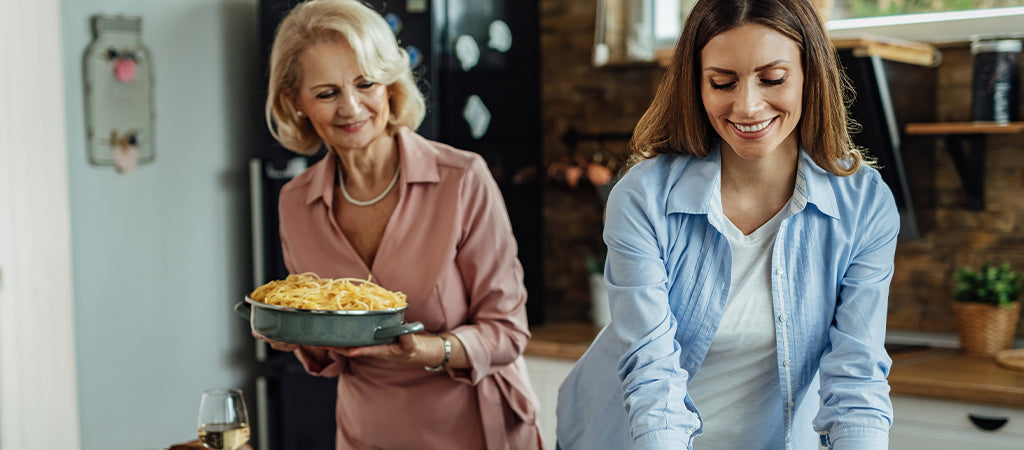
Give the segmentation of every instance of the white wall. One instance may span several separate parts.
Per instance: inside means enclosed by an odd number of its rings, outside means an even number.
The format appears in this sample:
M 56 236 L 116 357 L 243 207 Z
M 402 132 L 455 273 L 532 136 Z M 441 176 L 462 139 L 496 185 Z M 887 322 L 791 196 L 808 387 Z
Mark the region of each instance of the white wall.
M 245 321 L 235 316 L 230 308 L 251 288 L 247 160 L 254 152 L 261 120 L 261 76 L 257 55 L 257 0 L 61 0 L 66 100 L 77 363 L 82 448 L 86 450 L 115 448 L 130 449 L 165 446 L 195 438 L 198 404 L 203 388 L 240 387 L 252 394 L 252 343 Z M 111 167 L 90 166 L 86 154 L 81 56 L 92 39 L 89 16 L 103 13 L 142 16 L 142 41 L 150 49 L 155 83 L 155 161 L 121 175 Z
M 0 19 L 0 57 L 4 62 L 0 72 L 0 450 L 78 449 L 79 441 L 73 334 L 70 225 L 65 139 L 64 100 L 62 84 L 59 0 L 3 3 Z

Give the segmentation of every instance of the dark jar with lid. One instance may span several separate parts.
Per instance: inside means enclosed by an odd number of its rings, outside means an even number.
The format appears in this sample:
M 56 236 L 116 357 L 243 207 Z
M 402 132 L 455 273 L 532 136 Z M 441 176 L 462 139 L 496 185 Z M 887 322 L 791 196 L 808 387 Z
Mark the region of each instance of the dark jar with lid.
M 1022 45 L 1020 40 L 1010 39 L 1006 40 L 976 41 L 971 44 L 973 59 L 972 98 L 972 120 L 977 121 L 990 121 L 1004 123 L 1019 120 L 1020 60 Z

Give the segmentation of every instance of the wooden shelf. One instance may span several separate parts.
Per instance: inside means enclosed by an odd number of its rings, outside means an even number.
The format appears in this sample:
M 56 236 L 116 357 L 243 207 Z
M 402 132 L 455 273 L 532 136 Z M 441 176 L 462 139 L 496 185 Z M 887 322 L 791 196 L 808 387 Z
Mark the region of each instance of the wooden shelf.
M 928 44 L 870 35 L 858 35 L 854 36 L 833 36 L 831 40 L 836 49 L 852 49 L 854 56 L 862 57 L 867 56 L 877 56 L 883 59 L 910 64 L 931 67 L 938 65 L 941 60 L 941 52 L 935 47 Z
M 906 134 L 911 135 L 951 135 L 955 134 L 959 135 L 970 134 L 1012 134 L 1024 132 L 1024 122 L 1011 122 L 1007 123 L 987 122 L 947 122 L 945 123 L 908 123 L 905 128 Z
M 905 127 L 905 134 L 910 135 L 934 136 L 944 140 L 946 149 L 954 163 L 967 196 L 967 208 L 974 210 L 984 210 L 984 191 L 985 151 L 986 136 L 994 134 L 1014 134 L 1024 132 L 1024 122 L 997 123 L 993 122 L 947 122 L 945 123 L 908 123 Z

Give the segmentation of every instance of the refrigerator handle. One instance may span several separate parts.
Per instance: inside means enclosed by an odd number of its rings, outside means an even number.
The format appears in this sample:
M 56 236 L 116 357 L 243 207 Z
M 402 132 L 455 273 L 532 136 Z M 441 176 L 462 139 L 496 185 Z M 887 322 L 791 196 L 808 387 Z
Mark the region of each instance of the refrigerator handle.
M 262 162 L 257 158 L 252 158 L 249 163 L 252 239 L 253 280 L 254 284 L 253 289 L 265 283 L 264 277 L 265 271 L 265 250 L 263 246 L 265 234 L 263 216 L 263 197 Z M 265 342 L 260 340 L 255 340 L 255 357 L 258 362 L 267 362 L 267 346 Z

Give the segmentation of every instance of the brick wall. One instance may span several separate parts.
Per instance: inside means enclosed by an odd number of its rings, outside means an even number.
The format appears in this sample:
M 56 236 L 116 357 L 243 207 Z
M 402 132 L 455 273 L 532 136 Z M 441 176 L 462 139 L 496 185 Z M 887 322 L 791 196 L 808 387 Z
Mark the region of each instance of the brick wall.
M 953 164 L 938 139 L 903 136 L 905 162 L 916 205 L 917 218 L 923 232 L 920 240 L 903 242 L 898 247 L 890 303 L 889 328 L 935 332 L 953 332 L 954 323 L 950 304 L 951 274 L 959 265 L 979 266 L 982 260 L 1007 261 L 1024 270 L 1024 134 L 988 137 L 985 211 L 971 211 L 964 208 L 965 197 Z M 579 141 L 572 147 L 562 139 L 570 129 L 580 134 L 629 133 L 649 103 L 665 70 L 655 65 L 645 65 L 593 68 L 590 61 L 594 35 L 596 2 L 540 0 L 543 142 L 544 164 L 581 160 L 620 161 L 625 154 L 625 140 Z M 585 183 L 573 188 L 557 180 L 548 180 L 545 189 L 544 217 L 545 221 L 546 321 L 551 322 L 586 320 L 589 309 L 587 257 L 602 257 L 601 224 L 603 204 L 597 190 Z M 936 70 L 896 63 L 886 63 L 900 128 L 907 122 L 970 120 L 971 53 L 965 45 L 943 47 L 944 61 Z
M 931 195 L 931 204 L 918 212 L 930 225 L 920 240 L 901 243 L 898 247 L 889 310 L 889 328 L 935 332 L 955 332 L 951 302 L 952 272 L 965 265 L 977 268 L 985 261 L 996 263 L 1007 261 L 1018 270 L 1024 269 L 1024 134 L 1010 135 L 991 135 L 986 137 L 984 210 L 975 211 L 965 208 L 966 198 L 959 176 L 942 140 L 923 136 L 904 136 L 906 145 L 921 158 L 930 158 L 934 163 L 921 174 L 931 178 L 930 192 L 921 190 L 921 195 Z M 971 103 L 972 57 L 967 44 L 942 46 L 943 62 L 935 71 L 935 120 L 942 122 L 971 121 Z M 1018 336 L 1024 336 L 1024 320 L 1018 326 Z M 908 175 L 914 175 L 915 168 L 910 166 Z M 914 107 L 903 104 L 904 110 Z
M 553 163 L 600 160 L 613 165 L 625 155 L 625 140 L 587 141 L 582 135 L 601 133 L 630 133 L 652 98 L 657 84 L 664 71 L 656 65 L 594 68 L 591 63 L 596 17 L 596 2 L 560 0 L 540 0 L 542 113 L 543 121 L 542 139 L 543 161 L 547 166 Z M 596 188 L 584 182 L 574 188 L 560 181 L 548 180 L 544 193 L 546 305 L 545 312 L 547 322 L 586 320 L 590 306 L 586 258 L 603 258 L 604 246 L 601 239 L 603 204 Z M 582 136 L 574 146 L 567 145 L 562 139 L 570 129 Z

